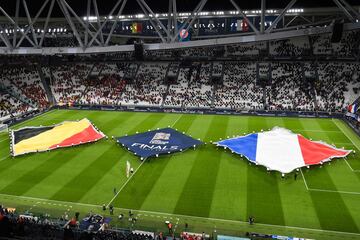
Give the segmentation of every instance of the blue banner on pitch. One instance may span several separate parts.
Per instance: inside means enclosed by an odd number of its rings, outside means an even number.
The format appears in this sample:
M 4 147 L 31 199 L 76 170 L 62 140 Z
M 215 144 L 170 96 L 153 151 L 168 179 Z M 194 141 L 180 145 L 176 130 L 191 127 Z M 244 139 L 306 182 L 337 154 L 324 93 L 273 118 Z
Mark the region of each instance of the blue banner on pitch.
M 163 154 L 168 154 L 176 152 L 180 152 L 192 147 L 203 144 L 202 142 L 182 133 L 179 132 L 171 128 L 162 128 L 164 129 L 155 130 L 137 134 L 128 136 L 120 137 L 116 139 L 118 143 L 125 147 L 139 157 L 146 158 Z

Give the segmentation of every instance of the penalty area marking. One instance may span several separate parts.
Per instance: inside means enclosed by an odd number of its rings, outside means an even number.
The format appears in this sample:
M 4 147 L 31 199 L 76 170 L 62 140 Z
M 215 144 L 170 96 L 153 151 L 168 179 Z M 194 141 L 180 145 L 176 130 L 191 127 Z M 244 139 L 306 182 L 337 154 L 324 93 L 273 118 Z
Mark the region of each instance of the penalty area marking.
M 310 188 L 307 190 L 312 191 L 325 192 L 332 193 L 336 193 L 347 194 L 356 195 L 360 195 L 360 192 L 356 192 L 340 191 L 331 190 L 317 189 L 312 189 Z
M 307 190 L 309 190 L 306 180 L 304 176 L 301 168 L 300 169 L 300 170 L 304 183 Z
M 344 159 L 349 168 L 354 172 L 360 172 L 360 170 L 354 170 L 351 166 L 346 159 Z
M 113 207 L 118 210 L 127 211 L 131 210 L 139 213 L 148 214 L 152 214 L 163 215 L 173 217 L 177 217 L 199 219 L 216 221 L 223 222 L 228 222 L 248 225 L 248 222 L 242 221 L 224 219 L 214 218 L 210 218 L 194 216 L 168 213 L 151 211 L 121 208 Z M 74 202 L 45 199 L 24 196 L 20 196 L 5 194 L 0 194 L 0 196 L 23 199 L 32 200 L 38 203 L 41 201 L 44 202 L 55 203 L 59 203 L 65 205 L 70 205 L 70 204 L 88 207 L 95 207 L 100 209 L 102 206 L 98 205 Z M 280 228 L 295 229 L 307 231 L 311 231 L 328 233 L 345 234 L 351 235 L 360 236 L 360 233 L 345 232 L 339 231 L 327 230 L 323 229 L 305 228 L 292 226 L 280 225 L 268 224 L 260 223 L 256 223 L 255 225 Z
M 333 122 L 337 127 L 351 142 L 357 149 L 359 151 L 360 151 L 359 147 L 356 145 L 354 141 L 350 138 L 346 132 L 342 130 L 342 129 L 334 119 L 332 119 Z M 351 166 L 346 159 L 344 159 L 347 164 L 351 170 L 351 171 L 356 172 L 360 172 L 360 170 L 354 170 Z
M 301 174 L 304 181 L 304 182 L 306 189 L 306 190 L 311 191 L 323 192 L 334 193 L 347 194 L 356 195 L 360 195 L 360 192 L 341 191 L 333 190 L 319 189 L 313 188 L 309 188 L 303 173 L 301 169 L 300 170 Z

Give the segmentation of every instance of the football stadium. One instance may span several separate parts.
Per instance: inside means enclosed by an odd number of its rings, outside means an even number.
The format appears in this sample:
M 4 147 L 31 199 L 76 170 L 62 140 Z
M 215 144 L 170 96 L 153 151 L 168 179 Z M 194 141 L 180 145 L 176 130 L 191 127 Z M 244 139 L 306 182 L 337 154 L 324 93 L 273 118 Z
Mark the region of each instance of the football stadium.
M 356 0 L 259 0 L 253 1 L 219 0 L 106 0 L 0 0 L 0 239 L 120 239 L 248 240 L 277 239 L 360 239 L 360 2 Z

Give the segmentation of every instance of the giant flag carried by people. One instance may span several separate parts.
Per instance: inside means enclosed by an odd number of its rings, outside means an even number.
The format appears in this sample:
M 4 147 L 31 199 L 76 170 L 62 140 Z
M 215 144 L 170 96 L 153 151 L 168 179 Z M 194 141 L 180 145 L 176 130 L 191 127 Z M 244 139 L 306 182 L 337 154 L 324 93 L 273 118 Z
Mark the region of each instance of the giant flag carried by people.
M 72 146 L 96 141 L 104 137 L 105 135 L 94 127 L 94 125 L 87 119 L 83 119 L 79 121 L 66 121 L 56 125 L 35 127 L 27 127 L 11 131 L 11 147 L 12 155 L 15 156 L 33 152 L 40 152 L 63 147 L 68 147 Z
M 275 170 L 283 173 L 287 173 L 304 166 L 319 164 L 329 161 L 333 158 L 345 157 L 352 151 L 340 149 L 323 142 L 309 140 L 299 134 L 296 134 L 287 129 L 276 127 L 271 130 L 228 139 L 217 142 L 215 144 L 229 149 L 237 154 L 245 156 L 248 160 L 258 165 L 262 165 L 266 167 L 270 170 Z
M 133 135 L 120 137 L 116 139 L 118 143 L 125 147 L 136 155 L 142 158 L 146 158 L 154 156 L 158 156 L 162 154 L 168 154 L 176 152 L 180 152 L 191 147 L 195 147 L 198 145 L 203 144 L 202 142 L 175 130 L 171 128 L 164 128 L 161 129 L 140 133 Z

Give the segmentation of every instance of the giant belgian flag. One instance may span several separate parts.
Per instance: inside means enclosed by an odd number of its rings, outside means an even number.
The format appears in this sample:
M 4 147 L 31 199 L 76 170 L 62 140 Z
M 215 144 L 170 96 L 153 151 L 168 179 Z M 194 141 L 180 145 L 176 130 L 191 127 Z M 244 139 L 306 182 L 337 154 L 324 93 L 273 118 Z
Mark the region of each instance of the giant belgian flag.
M 40 152 L 63 147 L 67 147 L 97 141 L 104 137 L 105 135 L 94 127 L 92 123 L 87 119 L 83 119 L 79 121 L 66 121 L 56 125 L 36 127 L 27 127 L 11 131 L 11 147 L 12 155 L 15 156 L 33 152 Z

